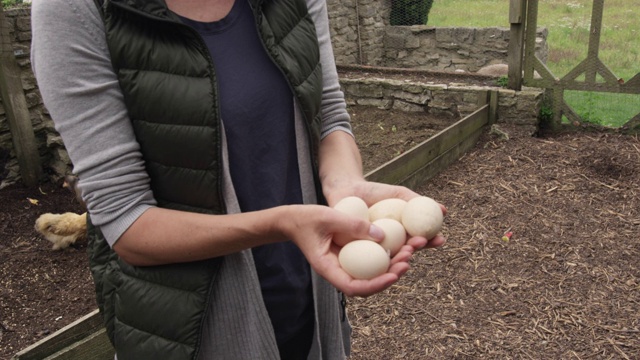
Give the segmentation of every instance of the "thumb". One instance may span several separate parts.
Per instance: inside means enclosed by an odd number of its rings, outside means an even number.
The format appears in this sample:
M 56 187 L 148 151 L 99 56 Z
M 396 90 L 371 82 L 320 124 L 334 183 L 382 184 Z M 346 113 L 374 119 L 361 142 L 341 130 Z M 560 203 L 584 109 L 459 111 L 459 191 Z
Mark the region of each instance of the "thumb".
M 371 240 L 377 242 L 381 242 L 385 236 L 384 230 L 368 221 L 359 219 L 351 216 L 346 216 L 341 227 L 334 232 L 333 241 L 335 243 L 339 246 L 343 246 L 352 241 L 362 239 Z

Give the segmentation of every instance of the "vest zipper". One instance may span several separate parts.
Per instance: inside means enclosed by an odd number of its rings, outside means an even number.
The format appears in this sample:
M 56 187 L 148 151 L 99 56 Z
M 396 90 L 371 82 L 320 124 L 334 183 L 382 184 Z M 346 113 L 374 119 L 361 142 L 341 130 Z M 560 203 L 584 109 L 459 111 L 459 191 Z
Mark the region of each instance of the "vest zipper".
M 323 201 L 324 197 L 321 190 L 321 186 L 319 176 L 319 165 L 314 157 L 314 152 L 319 151 L 320 142 L 320 138 L 317 139 L 317 144 L 314 144 L 313 134 L 311 132 L 311 127 L 310 122 L 314 119 L 306 119 L 307 116 L 304 111 L 300 111 L 303 117 L 303 120 L 310 146 L 309 158 L 312 168 L 312 172 L 314 180 L 317 200 L 319 203 Z M 293 87 L 289 78 L 285 73 L 281 66 L 276 62 L 268 48 L 266 47 L 263 34 L 260 30 L 261 18 L 260 20 L 258 10 L 264 1 L 265 0 L 259 0 L 255 1 L 255 7 L 253 1 L 249 0 L 235 0 L 238 1 L 248 1 L 253 13 L 256 30 L 261 41 L 260 42 L 267 55 L 271 61 L 281 73 L 285 80 L 292 94 L 298 103 L 302 103 L 296 94 L 295 88 Z M 307 15 L 309 15 L 308 8 L 307 9 Z M 295 121 L 295 112 L 294 114 L 294 123 Z M 315 145 L 316 149 L 312 146 Z
M 128 6 L 126 6 L 120 3 L 111 1 L 110 4 L 123 10 L 134 13 L 151 20 L 170 24 L 175 26 L 182 27 L 193 34 L 198 42 L 199 50 L 205 58 L 209 67 L 211 75 L 209 77 L 212 88 L 214 88 L 216 96 L 213 100 L 216 107 L 215 113 L 217 114 L 217 119 L 216 123 L 218 136 L 216 143 L 218 156 L 218 168 L 217 170 L 220 175 L 217 189 L 222 207 L 221 211 L 225 214 L 227 213 L 227 206 L 224 196 L 223 183 L 224 177 L 222 153 L 222 133 L 220 108 L 217 94 L 219 89 L 215 81 L 216 73 L 212 58 L 204 41 L 200 35 L 191 27 L 180 22 L 150 14 Z

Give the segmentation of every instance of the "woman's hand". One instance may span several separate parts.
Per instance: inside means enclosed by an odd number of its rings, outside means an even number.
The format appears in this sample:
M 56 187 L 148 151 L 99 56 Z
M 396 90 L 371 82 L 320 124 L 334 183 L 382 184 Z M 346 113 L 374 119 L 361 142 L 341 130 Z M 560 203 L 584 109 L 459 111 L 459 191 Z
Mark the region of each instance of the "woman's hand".
M 338 211 L 325 206 L 313 205 L 291 205 L 288 211 L 290 216 L 282 217 L 282 222 L 278 227 L 284 229 L 286 234 L 301 250 L 315 271 L 347 296 L 368 296 L 382 291 L 394 284 L 409 268 L 409 261 L 414 250 L 414 246 L 406 245 L 395 255 L 388 272 L 370 280 L 362 280 L 354 279 L 341 268 L 338 259 L 340 248 L 332 240 L 335 233 L 345 233 L 357 239 L 368 239 L 380 242 L 384 236 L 380 229 L 372 225 L 367 221 L 345 215 Z
M 320 176 L 324 194 L 329 206 L 333 206 L 340 200 L 348 196 L 356 196 L 361 198 L 370 206 L 381 200 L 391 198 L 399 198 L 407 201 L 420 195 L 405 187 L 365 181 L 363 175 L 360 154 L 354 139 L 351 135 L 341 131 L 335 131 L 327 136 L 321 143 L 320 150 Z M 427 247 L 437 247 L 443 245 L 447 240 L 440 234 L 432 239 L 427 239 L 419 237 L 414 237 L 408 240 L 407 244 L 417 250 Z M 445 216 L 447 209 L 441 204 L 442 211 Z
M 304 237 L 296 238 L 295 233 L 290 237 L 298 244 L 314 269 L 322 276 L 348 296 L 366 296 L 386 289 L 398 280 L 409 268 L 409 261 L 414 251 L 427 247 L 435 247 L 443 245 L 446 241 L 440 233 L 432 239 L 426 239 L 422 237 L 411 237 L 394 258 L 388 272 L 371 280 L 355 280 L 340 268 L 338 261 L 338 253 L 340 249 L 332 240 L 333 235 L 338 233 L 350 235 L 353 239 L 366 238 L 380 240 L 384 235 L 375 233 L 381 229 L 370 231 L 371 225 L 368 221 L 345 215 L 325 206 L 324 219 L 314 218 L 316 229 L 308 229 L 307 242 Z M 319 151 L 319 171 L 324 195 L 331 207 L 346 196 L 356 196 L 361 198 L 370 206 L 381 200 L 389 198 L 399 198 L 407 201 L 420 195 L 405 187 L 365 181 L 363 175 L 360 154 L 353 137 L 342 131 L 334 131 L 322 140 Z M 446 208 L 441 205 L 442 211 L 446 215 Z
M 412 191 L 406 187 L 366 181 L 357 179 L 359 180 L 339 180 L 331 182 L 328 186 L 323 186 L 324 194 L 330 206 L 332 206 L 342 199 L 348 196 L 356 196 L 362 199 L 370 206 L 382 200 L 390 198 L 398 198 L 407 201 L 420 195 Z M 439 233 L 434 239 L 427 239 L 420 237 L 413 237 L 408 240 L 407 244 L 412 246 L 414 250 L 419 250 L 426 247 L 430 248 L 442 246 L 447 240 Z M 447 211 L 446 207 L 440 204 L 444 216 L 446 216 Z

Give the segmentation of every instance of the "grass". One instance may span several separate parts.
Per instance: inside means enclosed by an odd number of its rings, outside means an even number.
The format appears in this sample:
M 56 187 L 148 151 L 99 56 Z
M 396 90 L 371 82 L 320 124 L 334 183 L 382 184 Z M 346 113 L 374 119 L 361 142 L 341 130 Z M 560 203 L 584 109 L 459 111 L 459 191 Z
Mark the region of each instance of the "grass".
M 22 3 L 22 1 L 20 0 L 1 0 L 4 9 L 5 8 L 10 8 Z
M 539 3 L 538 26 L 547 28 L 549 32 L 547 41 L 549 46 L 547 65 L 556 76 L 562 77 L 587 57 L 589 38 L 589 32 L 593 0 L 541 0 Z M 637 20 L 640 16 L 640 10 L 637 6 L 637 0 L 606 0 L 604 10 L 599 57 L 613 72 L 619 78 L 628 80 L 640 71 L 640 24 Z M 429 25 L 435 26 L 500 27 L 509 27 L 509 0 L 436 0 L 429 15 Z M 570 106 L 587 121 L 609 126 L 620 126 L 640 112 L 640 94 L 620 94 L 568 91 L 565 97 Z

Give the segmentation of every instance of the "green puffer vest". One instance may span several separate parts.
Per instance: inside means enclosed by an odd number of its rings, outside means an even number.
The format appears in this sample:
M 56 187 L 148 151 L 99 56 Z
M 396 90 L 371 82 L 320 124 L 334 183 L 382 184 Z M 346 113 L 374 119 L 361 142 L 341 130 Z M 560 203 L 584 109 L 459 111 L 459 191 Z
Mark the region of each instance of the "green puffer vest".
M 151 187 L 160 207 L 203 213 L 222 214 L 226 212 L 222 190 L 221 127 L 219 116 L 215 73 L 208 49 L 199 35 L 168 10 L 163 0 L 105 0 L 95 0 L 102 11 L 110 54 L 151 180 Z M 197 356 L 205 312 L 221 259 L 150 267 L 134 267 L 123 262 L 108 245 L 99 229 L 88 220 L 90 265 L 96 288 L 97 299 L 110 339 L 118 351 L 119 360 L 134 359 L 193 359 Z M 319 139 L 322 78 L 316 32 L 304 0 L 250 0 L 260 35 L 270 56 L 286 77 L 300 106 L 309 130 L 312 158 L 317 185 L 317 151 Z

